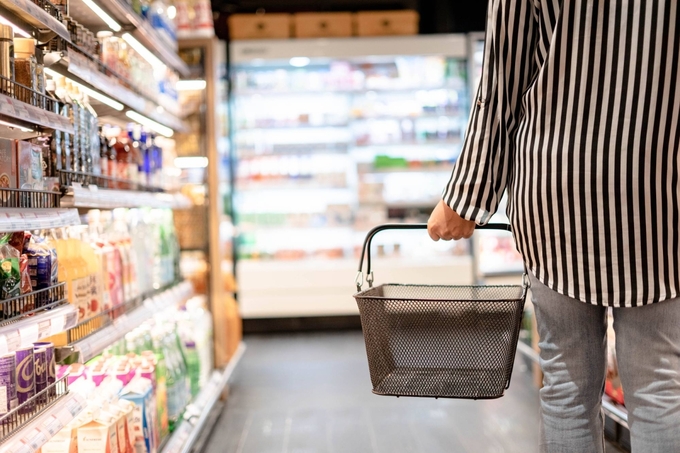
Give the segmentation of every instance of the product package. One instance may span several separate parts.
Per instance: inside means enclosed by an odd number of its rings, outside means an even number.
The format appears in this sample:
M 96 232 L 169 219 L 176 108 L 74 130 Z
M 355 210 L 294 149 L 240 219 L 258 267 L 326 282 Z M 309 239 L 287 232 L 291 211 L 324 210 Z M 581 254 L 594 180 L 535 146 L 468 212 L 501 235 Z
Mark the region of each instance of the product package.
M 148 379 L 140 378 L 134 378 L 123 390 L 119 399 L 129 401 L 135 404 L 134 413 L 134 422 L 133 431 L 135 438 L 134 445 L 137 453 L 156 453 L 157 449 L 155 423 L 155 415 L 156 409 L 153 403 L 153 391 L 151 383 Z
M 104 411 L 93 411 L 89 412 L 93 415 L 87 419 L 90 419 L 77 429 L 78 447 L 78 453 L 119 453 L 118 444 L 118 439 L 116 419 L 112 414 Z
M 20 286 L 21 282 L 20 265 L 20 252 L 8 243 L 12 235 L 7 234 L 0 238 L 0 300 L 4 300 L 19 296 L 21 292 Z
M 0 188 L 17 188 L 18 179 L 17 178 L 17 163 L 13 140 L 4 139 L 0 138 Z
M 42 156 L 41 148 L 25 141 L 17 141 L 16 144 L 18 167 L 18 188 L 25 189 L 44 190 L 43 179 Z

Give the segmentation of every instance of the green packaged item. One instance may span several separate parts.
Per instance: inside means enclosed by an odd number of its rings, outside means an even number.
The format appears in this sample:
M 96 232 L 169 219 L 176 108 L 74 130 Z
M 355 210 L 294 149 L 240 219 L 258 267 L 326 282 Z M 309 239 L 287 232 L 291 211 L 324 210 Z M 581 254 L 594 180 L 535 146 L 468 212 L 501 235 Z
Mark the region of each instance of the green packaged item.
M 7 234 L 0 238 L 0 299 L 4 300 L 19 296 L 21 294 L 20 287 L 21 280 L 20 269 L 20 252 L 8 243 L 12 235 Z

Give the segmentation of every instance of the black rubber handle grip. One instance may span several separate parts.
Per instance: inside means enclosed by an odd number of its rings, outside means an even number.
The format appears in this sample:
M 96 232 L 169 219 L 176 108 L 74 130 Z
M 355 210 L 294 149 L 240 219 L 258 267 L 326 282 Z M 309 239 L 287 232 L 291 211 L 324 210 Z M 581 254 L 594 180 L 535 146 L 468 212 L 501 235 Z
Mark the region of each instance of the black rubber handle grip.
M 427 229 L 427 224 L 423 223 L 416 223 L 412 224 L 385 224 L 375 227 L 368 232 L 363 245 L 359 264 L 358 273 L 361 274 L 363 266 L 364 256 L 367 256 L 367 279 L 371 274 L 371 257 L 370 248 L 373 237 L 378 233 L 387 230 L 408 230 Z M 478 230 L 495 230 L 512 232 L 511 226 L 509 224 L 497 223 L 482 225 L 477 225 L 475 229 Z M 361 285 L 357 280 L 357 289 L 361 291 Z M 372 283 L 370 280 L 368 284 Z

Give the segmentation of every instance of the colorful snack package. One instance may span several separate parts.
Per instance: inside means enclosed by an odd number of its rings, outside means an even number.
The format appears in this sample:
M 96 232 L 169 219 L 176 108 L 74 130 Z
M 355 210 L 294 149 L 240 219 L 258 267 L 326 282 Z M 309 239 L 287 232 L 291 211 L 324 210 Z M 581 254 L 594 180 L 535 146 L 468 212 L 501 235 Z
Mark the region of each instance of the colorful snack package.
M 25 253 L 20 256 L 20 277 L 21 275 L 20 290 L 21 294 L 26 294 L 32 292 L 32 283 L 29 271 L 28 261 L 28 257 Z M 29 310 L 33 308 L 28 308 Z
M 38 290 L 47 288 L 51 286 L 52 276 L 52 255 L 48 247 L 38 238 L 34 237 L 25 245 L 24 250 L 28 258 L 29 272 L 33 289 Z
M 25 237 L 27 233 L 30 238 L 30 233 L 19 232 L 15 232 L 10 234 L 9 243 L 12 246 L 18 251 L 20 255 L 23 253 L 23 249 L 25 242 Z
M 9 244 L 11 234 L 5 234 L 0 239 L 0 299 L 4 300 L 19 296 L 21 294 L 20 287 L 21 278 L 19 261 L 20 255 L 17 249 Z

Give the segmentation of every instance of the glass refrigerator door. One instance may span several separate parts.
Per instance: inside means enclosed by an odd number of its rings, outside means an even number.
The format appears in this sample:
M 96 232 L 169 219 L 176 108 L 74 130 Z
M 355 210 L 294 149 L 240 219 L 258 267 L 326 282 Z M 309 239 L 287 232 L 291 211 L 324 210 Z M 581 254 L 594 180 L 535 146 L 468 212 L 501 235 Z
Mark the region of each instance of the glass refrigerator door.
M 475 235 L 475 250 L 478 278 L 482 280 L 492 277 L 512 277 L 523 273 L 523 261 L 517 250 L 511 234 L 503 232 L 489 231 L 477 231 Z M 472 33 L 468 35 L 471 59 L 469 59 L 470 83 L 470 92 L 476 94 L 481 77 L 484 54 L 484 33 Z M 490 221 L 494 223 L 510 223 L 507 214 L 507 194 L 501 200 L 497 212 Z
M 306 44 L 286 43 L 289 55 L 284 57 L 238 59 L 239 49 L 231 49 L 239 61 L 233 62 L 233 142 L 237 163 L 235 171 L 235 213 L 238 236 L 240 303 L 247 308 L 249 271 L 257 267 L 270 269 L 274 278 L 281 274 L 273 263 L 307 269 L 332 268 L 347 281 L 338 282 L 336 292 L 353 304 L 349 297 L 359 254 L 366 232 L 376 225 L 389 222 L 425 222 L 441 195 L 460 150 L 469 111 L 468 72 L 464 37 L 456 37 L 461 46 L 450 45 L 451 35 L 440 38 L 441 53 L 431 52 L 433 38 L 414 37 L 389 39 L 393 47 L 386 52 L 384 39 L 328 40 L 339 52 L 311 58 L 294 56 L 317 54 L 319 49 L 305 49 Z M 461 257 L 469 261 L 468 241 L 434 244 L 426 234 L 392 233 L 376 236 L 374 254 L 395 261 L 426 259 L 439 267 L 446 257 L 461 265 Z M 432 278 L 439 271 L 440 283 L 452 283 L 445 268 L 431 272 L 414 262 L 413 270 Z M 264 44 L 250 47 L 252 54 L 277 53 Z M 344 40 L 352 50 L 346 52 L 340 46 Z M 431 54 L 411 53 L 415 48 Z M 364 47 L 366 55 L 355 53 Z

